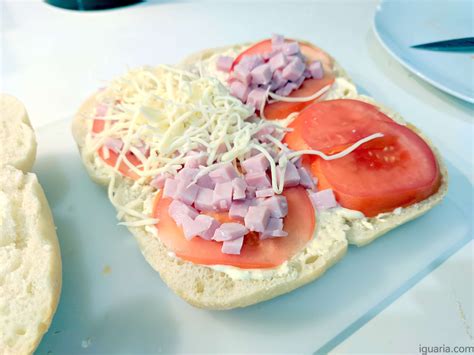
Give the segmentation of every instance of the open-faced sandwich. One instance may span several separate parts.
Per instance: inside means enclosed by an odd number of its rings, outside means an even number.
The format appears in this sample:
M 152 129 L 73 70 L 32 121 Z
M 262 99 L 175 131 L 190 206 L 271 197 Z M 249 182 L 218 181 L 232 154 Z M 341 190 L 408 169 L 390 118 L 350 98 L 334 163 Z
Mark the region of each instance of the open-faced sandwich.
M 108 186 L 109 198 L 118 211 L 118 216 L 135 236 L 146 259 L 160 274 L 169 287 L 191 304 L 208 309 L 227 309 L 250 305 L 290 291 L 315 279 L 343 256 L 349 243 L 364 245 L 393 228 L 426 212 L 442 199 L 447 189 L 447 174 L 438 155 L 427 139 L 398 115 L 382 107 L 369 98 L 360 96 L 344 72 L 328 54 L 311 44 L 275 36 L 259 43 L 206 51 L 193 55 L 177 66 L 161 66 L 136 69 L 113 81 L 85 102 L 74 120 L 73 132 L 87 170 L 94 181 Z

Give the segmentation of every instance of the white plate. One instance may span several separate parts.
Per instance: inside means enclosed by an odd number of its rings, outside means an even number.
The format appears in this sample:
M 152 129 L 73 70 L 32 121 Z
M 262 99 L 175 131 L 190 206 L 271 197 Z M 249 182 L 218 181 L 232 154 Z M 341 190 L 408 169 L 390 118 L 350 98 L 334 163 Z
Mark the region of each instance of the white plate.
M 125 228 L 116 225 L 115 211 L 108 201 L 104 190 L 90 181 L 81 163 L 70 133 L 70 121 L 61 121 L 42 128 L 38 131 L 39 154 L 34 171 L 38 174 L 52 208 L 60 241 L 63 261 L 63 287 L 61 301 L 49 331 L 44 338 L 36 354 L 98 354 L 177 353 L 272 352 L 295 353 L 326 352 L 380 311 L 471 238 L 472 234 L 469 212 L 471 184 L 461 173 L 448 163 L 450 171 L 451 189 L 445 201 L 426 215 L 395 230 L 365 248 L 351 248 L 345 258 L 326 273 L 320 280 L 276 299 L 243 309 L 221 312 L 196 309 L 187 304 L 169 290 L 142 257 L 133 238 Z
M 414 45 L 444 40 L 474 36 L 473 16 L 474 6 L 472 0 L 464 0 L 448 1 L 444 0 L 416 1 L 382 0 L 375 14 L 374 21 L 374 30 L 381 43 L 390 54 L 409 70 L 436 87 L 450 94 L 469 102 L 474 103 L 474 60 L 473 53 L 460 53 L 423 50 L 410 48 Z

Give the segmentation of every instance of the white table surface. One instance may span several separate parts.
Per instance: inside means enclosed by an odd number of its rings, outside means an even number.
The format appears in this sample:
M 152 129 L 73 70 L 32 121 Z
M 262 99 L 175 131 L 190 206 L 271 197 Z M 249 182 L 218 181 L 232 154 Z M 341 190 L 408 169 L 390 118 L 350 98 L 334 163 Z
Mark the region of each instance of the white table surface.
M 447 95 L 425 83 L 403 68 L 387 54 L 376 40 L 371 27 L 377 1 L 332 1 L 314 3 L 298 2 L 299 11 L 290 3 L 277 4 L 267 1 L 260 4 L 249 3 L 203 2 L 196 4 L 175 3 L 171 1 L 154 1 L 127 8 L 109 11 L 81 13 L 58 9 L 34 0 L 3 0 L 0 4 L 1 20 L 0 91 L 15 95 L 26 104 L 33 125 L 37 128 L 52 122 L 70 117 L 85 98 L 105 81 L 123 72 L 128 67 L 161 62 L 173 63 L 189 53 L 203 48 L 263 38 L 274 32 L 296 37 L 301 37 L 321 45 L 337 58 L 360 87 L 381 102 L 397 110 L 423 130 L 435 143 L 447 147 L 442 153 L 452 165 L 466 176 L 472 187 L 473 177 L 474 143 L 473 106 Z M 329 342 L 323 350 L 338 353 L 419 353 L 419 346 L 473 346 L 473 259 L 474 245 L 471 241 L 451 256 L 442 264 L 396 300 L 390 300 L 385 308 L 342 341 Z M 308 28 L 308 19 L 314 18 L 314 28 Z M 474 197 L 472 189 L 465 192 Z

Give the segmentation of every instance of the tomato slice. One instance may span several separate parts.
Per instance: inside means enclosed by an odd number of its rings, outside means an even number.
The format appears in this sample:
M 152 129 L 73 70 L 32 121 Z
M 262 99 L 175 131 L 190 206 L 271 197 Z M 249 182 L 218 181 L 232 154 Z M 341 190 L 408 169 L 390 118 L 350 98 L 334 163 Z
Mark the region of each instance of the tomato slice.
M 299 41 L 301 51 L 309 61 L 319 60 L 323 65 L 324 71 L 324 75 L 322 79 L 309 79 L 305 80 L 300 88 L 292 92 L 288 97 L 306 97 L 314 94 L 326 86 L 330 85 L 334 82 L 335 78 L 332 71 L 333 61 L 331 57 L 325 52 L 318 48 Z M 266 105 L 264 111 L 265 118 L 270 120 L 287 118 L 291 113 L 301 111 L 314 101 L 307 102 L 276 102 Z M 234 61 L 232 68 L 240 62 L 244 56 L 249 55 L 263 54 L 271 51 L 271 40 L 267 39 L 256 44 L 241 53 Z
M 327 161 L 320 158 L 314 158 L 311 168 L 313 174 L 319 178 L 318 188 L 323 189 L 330 188 L 334 190 L 337 199 L 342 206 L 361 211 L 367 216 L 372 216 L 421 201 L 436 192 L 440 184 L 440 172 L 435 156 L 426 142 L 408 127 L 397 124 L 372 105 L 353 100 L 335 100 L 316 103 L 304 110 L 293 123 L 294 131 L 287 135 L 286 141 L 292 149 L 310 148 L 333 153 L 341 150 L 362 138 L 377 132 L 383 133 L 384 137 L 375 139 L 364 144 L 343 158 Z
M 308 107 L 299 114 L 289 127 L 294 130 L 286 134 L 284 141 L 292 149 L 296 150 L 313 149 L 322 151 L 328 153 L 342 150 L 346 147 L 373 133 L 377 133 L 378 126 L 374 125 L 372 121 L 395 122 L 373 105 L 361 101 L 349 99 L 339 99 L 319 102 Z
M 110 166 L 115 167 L 119 156 L 115 151 L 109 150 L 109 156 L 110 157 L 106 158 L 102 146 L 98 150 L 98 155 L 104 162 Z M 119 165 L 118 169 L 121 174 L 132 179 L 137 180 L 139 177 L 134 171 L 130 169 L 128 165 L 123 161 Z M 96 133 L 100 133 L 104 129 L 105 125 L 105 121 L 103 120 L 97 119 L 93 121 L 92 132 Z M 126 152 L 125 156 L 132 165 L 137 166 L 141 164 L 141 162 L 135 155 L 130 152 Z
M 178 257 L 198 264 L 213 265 L 230 265 L 242 268 L 270 268 L 278 266 L 300 251 L 313 236 L 316 224 L 314 211 L 305 189 L 300 187 L 286 189 L 283 193 L 288 202 L 288 214 L 284 221 L 284 230 L 288 232 L 288 237 L 260 240 L 256 234 L 248 234 L 244 239 L 244 243 L 240 255 L 228 255 L 221 252 L 222 243 L 207 241 L 197 237 L 190 240 L 186 240 L 181 229 L 168 214 L 168 207 L 172 200 L 168 198 L 162 198 L 159 193 L 154 201 L 153 217 L 159 219 L 157 226 L 159 233 L 159 237 L 170 251 L 175 252 Z M 224 215 L 222 221 L 229 221 Z

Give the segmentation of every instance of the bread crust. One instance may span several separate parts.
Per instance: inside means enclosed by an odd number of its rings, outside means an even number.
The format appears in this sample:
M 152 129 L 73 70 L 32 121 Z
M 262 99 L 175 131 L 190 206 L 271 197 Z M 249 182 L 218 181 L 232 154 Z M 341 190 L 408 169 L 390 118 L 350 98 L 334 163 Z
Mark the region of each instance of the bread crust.
M 128 227 L 135 237 L 144 256 L 150 265 L 156 270 L 171 289 L 192 305 L 209 309 L 228 309 L 247 306 L 278 296 L 310 282 L 322 275 L 327 269 L 343 257 L 347 249 L 347 243 L 336 243 L 327 254 L 319 257 L 311 263 L 300 267 L 297 278 L 276 278 L 269 280 L 234 280 L 224 273 L 171 256 L 158 237 L 154 237 L 143 228 Z M 437 192 L 422 202 L 403 208 L 400 214 L 389 214 L 383 219 L 369 219 L 371 228 L 358 221 L 347 221 L 350 228 L 346 235 L 350 243 L 360 246 L 367 244 L 394 228 L 425 213 L 443 199 L 447 192 L 448 180 L 447 171 L 438 152 L 422 133 L 412 125 L 407 126 L 419 134 L 433 149 L 441 171 L 441 186 Z M 102 185 L 107 185 L 110 181 L 110 171 L 93 166 L 88 166 L 92 161 L 89 154 L 84 153 L 85 136 L 90 128 L 90 120 L 85 120 L 84 116 L 91 113 L 96 101 L 93 95 L 81 107 L 73 122 L 73 133 L 85 165 L 92 179 Z M 243 45 L 204 50 L 189 56 L 179 64 L 186 67 L 230 48 L 243 48 L 249 44 Z M 135 198 L 131 183 L 125 179 L 117 177 L 118 192 L 116 194 L 122 205 Z M 373 103 L 397 122 L 405 124 L 401 116 L 376 103 L 369 97 L 359 96 L 354 98 Z M 337 74 L 350 80 L 342 68 L 334 60 L 334 69 Z

